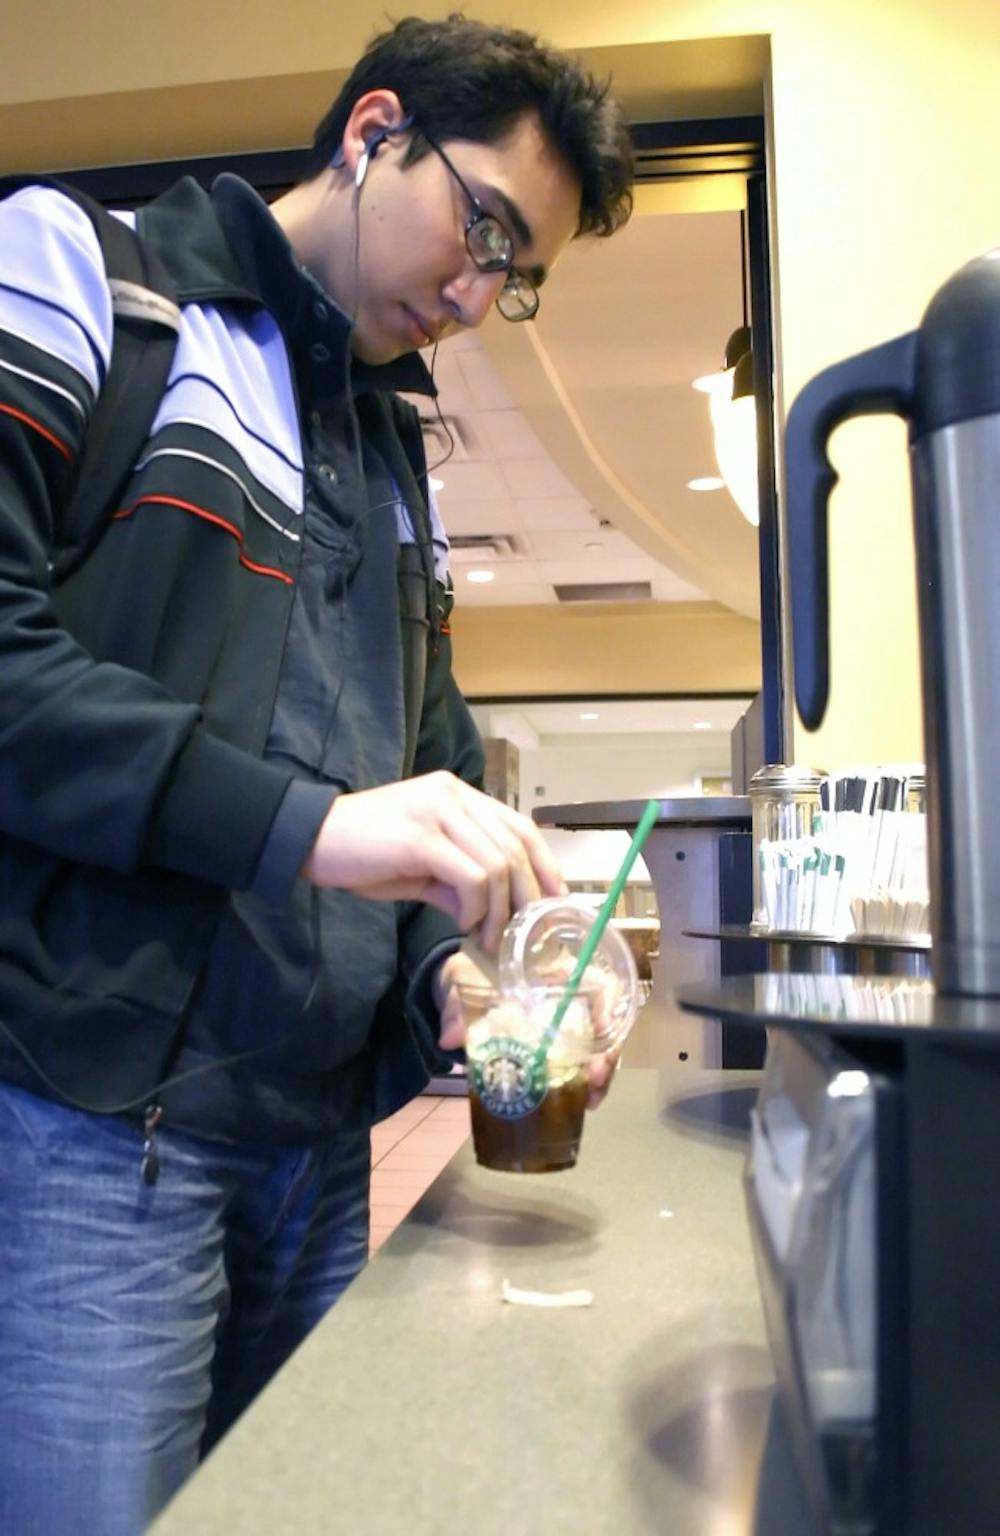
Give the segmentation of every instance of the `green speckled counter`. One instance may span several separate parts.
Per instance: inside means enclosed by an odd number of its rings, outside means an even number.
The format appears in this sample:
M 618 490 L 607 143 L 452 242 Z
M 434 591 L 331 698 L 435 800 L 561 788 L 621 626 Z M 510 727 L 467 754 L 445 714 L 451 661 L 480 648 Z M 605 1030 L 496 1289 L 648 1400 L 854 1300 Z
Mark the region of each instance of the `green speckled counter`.
M 550 1176 L 503 1175 L 478 1169 L 468 1146 L 459 1153 L 363 1274 L 152 1528 L 156 1536 L 301 1536 L 321 1531 L 363 1536 L 603 1536 L 661 1532 L 673 1536 L 809 1536 L 780 1418 L 773 1411 L 773 1383 L 743 1210 L 740 1175 L 756 1074 L 623 1070 L 605 1106 L 588 1117 L 579 1167 Z M 501 1302 L 502 1278 L 516 1286 L 545 1291 L 589 1288 L 592 1307 L 546 1311 Z

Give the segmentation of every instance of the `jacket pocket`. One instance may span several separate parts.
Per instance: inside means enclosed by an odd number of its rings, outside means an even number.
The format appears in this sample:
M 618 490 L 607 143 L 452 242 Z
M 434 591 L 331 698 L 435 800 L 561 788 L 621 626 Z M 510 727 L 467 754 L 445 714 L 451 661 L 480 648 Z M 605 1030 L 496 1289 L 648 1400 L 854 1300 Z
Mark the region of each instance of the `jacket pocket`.
M 135 871 L 124 875 L 112 870 L 63 862 L 9 839 L 0 850 L 0 885 L 9 894 L 0 917 L 0 956 L 52 991 L 55 997 L 122 1000 L 150 1013 L 175 1019 L 185 1011 L 218 922 L 225 893 L 203 882 L 162 870 Z

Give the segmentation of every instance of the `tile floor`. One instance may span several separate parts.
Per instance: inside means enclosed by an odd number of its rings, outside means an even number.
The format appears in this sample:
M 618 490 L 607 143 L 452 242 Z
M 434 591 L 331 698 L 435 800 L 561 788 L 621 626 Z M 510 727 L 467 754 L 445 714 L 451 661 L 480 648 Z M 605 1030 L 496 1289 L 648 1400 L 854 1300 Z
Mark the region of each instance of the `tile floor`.
M 371 1253 L 375 1253 L 409 1211 L 470 1134 L 468 1101 L 464 1095 L 450 1096 L 420 1096 L 372 1130 Z

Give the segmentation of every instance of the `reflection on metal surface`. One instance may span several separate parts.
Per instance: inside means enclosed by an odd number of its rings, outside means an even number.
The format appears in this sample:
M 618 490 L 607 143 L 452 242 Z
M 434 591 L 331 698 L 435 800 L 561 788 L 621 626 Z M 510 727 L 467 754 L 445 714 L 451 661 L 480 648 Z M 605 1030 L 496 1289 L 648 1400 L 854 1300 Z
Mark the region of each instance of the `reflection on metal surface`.
M 679 1006 L 697 1014 L 721 1015 L 725 1019 L 752 1021 L 763 1027 L 784 1025 L 835 1032 L 883 1035 L 902 1029 L 918 1029 L 940 1039 L 967 1038 L 970 1042 L 1000 1034 L 1000 999 L 942 995 L 927 978 L 771 973 L 727 978 L 714 985 L 684 986 L 677 991 Z
M 749 1136 L 751 1111 L 757 1096 L 757 1082 L 750 1085 L 738 1078 L 731 1087 L 676 1094 L 664 1104 L 664 1119 L 685 1130 L 712 1140 L 745 1141 Z M 677 1075 L 674 1070 L 665 1074 L 666 1084 L 676 1091 Z
M 535 807 L 531 814 L 538 825 L 569 828 L 632 829 L 637 824 L 645 805 L 645 801 L 611 801 L 544 805 Z M 750 827 L 750 796 L 703 796 L 661 799 L 659 825 L 714 826 L 730 825 Z
M 828 1097 L 833 1098 L 844 1098 L 861 1096 L 868 1089 L 870 1082 L 867 1072 L 850 1070 L 839 1072 L 830 1082 L 826 1090 Z
M 630 1422 L 647 1455 L 668 1468 L 705 1497 L 705 1516 L 735 1524 L 735 1529 L 744 1533 L 755 1490 L 755 1475 L 765 1435 L 773 1392 L 770 1360 L 765 1350 L 736 1342 L 720 1342 L 695 1349 L 677 1359 L 672 1341 L 662 1340 L 662 1354 L 655 1340 L 629 1373 L 627 1401 Z M 704 1530 L 716 1530 L 715 1524 L 706 1524 Z M 734 1528 L 727 1522 L 720 1529 Z
M 771 973 L 755 978 L 757 1003 L 762 1012 L 775 1016 L 796 1017 L 803 1014 L 821 1018 L 923 1024 L 930 1020 L 936 995 L 933 984 L 925 979 L 849 976 L 797 972 L 784 974 Z

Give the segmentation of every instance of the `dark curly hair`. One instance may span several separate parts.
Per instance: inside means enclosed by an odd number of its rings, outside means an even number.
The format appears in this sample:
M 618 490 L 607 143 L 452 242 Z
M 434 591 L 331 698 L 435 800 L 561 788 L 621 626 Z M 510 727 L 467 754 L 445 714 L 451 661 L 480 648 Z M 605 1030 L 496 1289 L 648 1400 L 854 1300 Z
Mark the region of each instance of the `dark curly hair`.
M 629 131 L 621 110 L 609 93 L 609 83 L 598 82 L 572 57 L 547 47 L 527 32 L 489 25 L 455 14 L 437 22 L 408 17 L 373 39 L 315 132 L 309 173 L 318 175 L 339 148 L 350 112 L 359 97 L 374 89 L 392 89 L 416 124 L 404 164 L 411 164 L 429 151 L 420 130 L 436 141 L 459 139 L 479 143 L 497 143 L 527 114 L 535 115 L 549 140 L 575 174 L 583 189 L 577 234 L 611 235 L 627 221 L 632 209 L 633 155 Z

